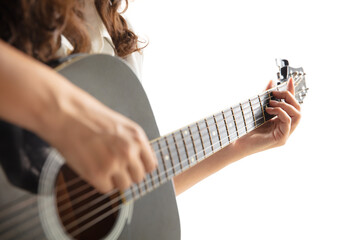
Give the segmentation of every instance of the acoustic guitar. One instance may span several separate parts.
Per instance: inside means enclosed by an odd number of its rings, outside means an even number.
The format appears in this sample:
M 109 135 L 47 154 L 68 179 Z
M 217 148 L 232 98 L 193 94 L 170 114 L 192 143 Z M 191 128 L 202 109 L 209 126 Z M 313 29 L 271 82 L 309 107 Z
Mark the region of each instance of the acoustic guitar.
M 286 60 L 279 60 L 278 86 L 254 97 L 209 116 L 164 136 L 160 136 L 148 99 L 138 79 L 128 65 L 119 58 L 106 55 L 80 55 L 68 59 L 55 68 L 58 72 L 108 106 L 138 123 L 145 131 L 158 160 L 158 168 L 147 175 L 141 183 L 133 185 L 125 191 L 112 191 L 106 194 L 101 194 L 75 174 L 67 165 L 59 152 L 33 133 L 6 122 L 0 122 L 0 160 L 2 167 L 0 171 L 0 240 L 57 239 L 80 239 L 84 240 L 101 239 L 136 240 L 173 240 L 180 239 L 180 226 L 172 178 L 195 165 L 254 129 L 260 126 L 273 117 L 267 114 L 264 110 L 270 99 L 275 99 L 271 92 L 275 90 L 285 90 L 288 79 L 293 78 L 295 87 L 295 97 L 301 103 L 307 92 L 303 68 L 291 68 Z

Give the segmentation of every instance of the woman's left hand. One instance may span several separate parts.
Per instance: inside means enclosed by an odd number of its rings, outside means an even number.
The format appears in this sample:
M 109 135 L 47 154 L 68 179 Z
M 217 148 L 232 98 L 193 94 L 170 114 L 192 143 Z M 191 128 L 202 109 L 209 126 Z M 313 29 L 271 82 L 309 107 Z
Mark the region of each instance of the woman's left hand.
M 251 154 L 272 148 L 284 145 L 291 134 L 296 128 L 299 123 L 301 116 L 300 109 L 300 105 L 296 100 L 294 96 L 295 89 L 292 78 L 290 79 L 287 87 L 287 91 L 273 91 L 273 95 L 278 99 L 285 100 L 283 101 L 275 101 L 271 100 L 268 107 L 266 108 L 266 112 L 271 115 L 275 115 L 275 117 L 256 129 L 247 134 L 235 142 L 235 149 L 240 155 L 238 159 Z M 271 88 L 271 82 L 267 86 L 267 90 Z

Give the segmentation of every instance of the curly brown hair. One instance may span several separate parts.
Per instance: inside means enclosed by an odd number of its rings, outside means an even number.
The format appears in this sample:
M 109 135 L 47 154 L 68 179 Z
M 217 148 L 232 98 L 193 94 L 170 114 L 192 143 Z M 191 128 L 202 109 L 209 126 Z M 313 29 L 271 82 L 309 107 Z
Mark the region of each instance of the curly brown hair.
M 47 62 L 56 58 L 55 53 L 59 49 L 61 42 L 61 35 L 64 35 L 74 47 L 73 53 L 85 53 L 90 51 L 91 43 L 84 20 L 83 11 L 84 5 L 86 0 L 2 0 L 0 3 L 0 38 L 29 55 L 43 62 Z M 110 35 L 115 46 L 116 54 L 122 58 L 136 51 L 140 51 L 138 44 L 138 38 L 129 28 L 123 16 L 118 12 L 119 6 L 123 9 L 122 13 L 125 12 L 128 6 L 128 0 L 94 0 L 96 8 Z

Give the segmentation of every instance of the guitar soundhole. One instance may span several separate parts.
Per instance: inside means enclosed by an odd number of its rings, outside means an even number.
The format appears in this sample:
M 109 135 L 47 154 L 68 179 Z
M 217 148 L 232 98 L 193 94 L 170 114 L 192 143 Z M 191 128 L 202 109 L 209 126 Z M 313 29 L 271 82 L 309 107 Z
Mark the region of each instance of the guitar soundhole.
M 92 187 L 81 179 L 68 167 L 64 165 L 58 175 L 55 188 L 58 214 L 64 230 L 72 239 L 84 240 L 101 239 L 107 236 L 112 229 L 118 216 L 118 211 L 121 201 L 118 192 L 113 194 L 105 195 L 99 193 Z

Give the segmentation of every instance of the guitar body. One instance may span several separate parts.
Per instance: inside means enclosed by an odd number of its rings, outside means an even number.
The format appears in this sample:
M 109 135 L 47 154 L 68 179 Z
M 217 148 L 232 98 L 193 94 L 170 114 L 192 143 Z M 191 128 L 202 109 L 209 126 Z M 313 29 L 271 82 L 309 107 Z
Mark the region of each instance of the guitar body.
M 173 240 L 180 239 L 180 227 L 175 195 L 172 181 L 169 181 L 137 200 L 124 203 L 119 209 L 110 204 L 114 209 L 109 217 L 99 220 L 94 216 L 96 224 L 90 224 L 91 228 L 81 225 L 73 227 L 80 235 L 69 234 L 62 225 L 59 215 L 59 201 L 53 186 L 62 185 L 58 182 L 66 180 L 68 169 L 62 165 L 64 161 L 58 152 L 49 146 L 35 135 L 15 126 L 2 122 L 0 126 L 1 142 L 0 155 L 3 170 L 0 170 L 0 239 L 91 239 L 148 240 Z M 75 84 L 89 93 L 109 107 L 133 120 L 143 127 L 149 139 L 154 139 L 159 137 L 158 129 L 149 103 L 145 93 L 137 77 L 121 59 L 105 55 L 90 55 L 77 57 L 63 64 L 57 68 L 58 72 Z M 18 150 L 14 151 L 11 147 L 10 141 L 16 141 Z M 86 217 L 86 214 L 82 214 L 79 219 Z M 77 218 L 76 213 L 70 218 Z M 23 190 L 19 186 L 28 190 Z M 107 201 L 111 202 L 111 197 Z

